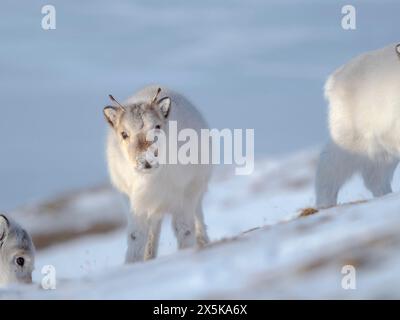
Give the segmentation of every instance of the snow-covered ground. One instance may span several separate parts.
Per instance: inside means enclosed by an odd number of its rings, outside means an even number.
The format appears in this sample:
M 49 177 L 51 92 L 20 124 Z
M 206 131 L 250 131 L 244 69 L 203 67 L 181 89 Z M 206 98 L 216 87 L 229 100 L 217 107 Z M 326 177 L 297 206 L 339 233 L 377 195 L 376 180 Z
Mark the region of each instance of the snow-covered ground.
M 153 261 L 131 265 L 123 265 L 125 246 L 124 207 L 119 196 L 107 187 L 77 192 L 45 204 L 27 206 L 12 213 L 21 223 L 27 226 L 36 239 L 41 239 L 41 248 L 38 253 L 33 286 L 14 286 L 0 291 L 0 298 L 70 299 L 116 299 L 261 298 L 400 298 L 399 254 L 400 234 L 399 195 L 395 193 L 380 199 L 368 200 L 371 196 L 363 187 L 360 179 L 354 178 L 339 195 L 341 202 L 365 200 L 369 201 L 342 205 L 305 217 L 299 217 L 300 210 L 313 204 L 314 198 L 312 189 L 317 153 L 312 150 L 281 158 L 261 160 L 256 163 L 256 171 L 251 177 L 232 176 L 230 170 L 218 172 L 210 188 L 205 205 L 206 218 L 212 242 L 209 246 L 201 250 L 176 251 L 174 238 L 166 219 L 162 234 L 160 257 Z M 57 290 L 48 291 L 40 288 L 42 265 L 54 265 L 57 272 Z M 356 269 L 356 290 L 344 290 L 341 285 L 343 276 L 341 272 L 343 265 L 353 265 Z M 47 234 L 51 228 L 63 234 L 69 232 L 69 242 Z M 394 189 L 399 179 L 396 173 Z

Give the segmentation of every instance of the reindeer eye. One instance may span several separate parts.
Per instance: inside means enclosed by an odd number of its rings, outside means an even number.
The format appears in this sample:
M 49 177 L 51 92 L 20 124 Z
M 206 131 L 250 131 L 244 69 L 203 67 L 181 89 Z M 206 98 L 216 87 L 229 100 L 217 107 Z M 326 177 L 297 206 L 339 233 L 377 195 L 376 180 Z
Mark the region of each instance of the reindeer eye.
M 126 140 L 129 136 L 126 132 L 122 132 L 121 135 L 124 140 Z
M 23 267 L 25 263 L 25 259 L 22 257 L 18 257 L 16 260 L 17 265 L 18 265 L 22 267 Z
M 161 128 L 161 126 L 160 125 L 156 125 L 155 128 L 156 130 L 160 130 Z

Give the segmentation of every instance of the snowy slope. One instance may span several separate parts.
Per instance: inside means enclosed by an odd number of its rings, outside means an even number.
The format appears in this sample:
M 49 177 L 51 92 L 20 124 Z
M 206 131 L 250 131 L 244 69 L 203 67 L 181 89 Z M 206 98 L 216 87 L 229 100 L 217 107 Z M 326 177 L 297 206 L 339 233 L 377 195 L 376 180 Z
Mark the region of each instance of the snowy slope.
M 106 232 L 73 233 L 72 241 L 62 241 L 52 246 L 46 246 L 38 252 L 37 267 L 34 277 L 35 285 L 20 287 L 16 286 L 0 291 L 0 298 L 71 299 L 111 299 L 256 298 L 400 298 L 400 278 L 397 271 L 400 266 L 400 257 L 398 253 L 400 220 L 398 209 L 400 202 L 400 195 L 394 194 L 379 199 L 343 205 L 319 212 L 313 215 L 299 218 L 299 210 L 313 203 L 312 183 L 316 160 L 316 152 L 310 151 L 280 159 L 265 159 L 257 163 L 255 175 L 245 177 L 232 176 L 228 171 L 217 174 L 207 197 L 205 206 L 206 218 L 213 243 L 201 250 L 192 249 L 176 252 L 175 242 L 166 219 L 161 240 L 161 256 L 154 261 L 124 266 L 125 237 L 123 227 L 123 212 L 114 208 L 122 208 L 119 196 L 106 188 L 77 193 L 64 198 L 58 208 L 59 216 L 52 217 L 51 213 L 37 215 L 36 224 L 31 224 L 33 233 L 49 232 L 39 228 L 41 219 L 56 229 L 63 225 L 71 229 L 85 230 L 105 219 L 115 226 Z M 48 263 L 57 267 L 57 290 L 47 291 L 38 288 L 41 280 L 40 268 Z M 363 189 L 359 179 L 354 179 L 343 191 L 340 197 L 342 201 L 367 199 L 371 196 Z M 345 290 L 341 288 L 342 267 L 349 264 L 356 268 L 357 290 Z M 15 212 L 21 222 L 30 222 L 34 211 L 46 205 L 26 207 Z M 104 207 L 111 209 L 109 214 L 105 213 Z M 398 179 L 396 174 L 395 190 Z

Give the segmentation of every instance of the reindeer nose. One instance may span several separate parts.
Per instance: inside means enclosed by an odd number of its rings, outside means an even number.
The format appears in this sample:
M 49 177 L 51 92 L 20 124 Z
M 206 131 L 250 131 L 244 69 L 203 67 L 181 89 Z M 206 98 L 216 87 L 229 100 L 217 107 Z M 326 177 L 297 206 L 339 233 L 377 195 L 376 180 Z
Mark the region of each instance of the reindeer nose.
M 149 169 L 152 168 L 152 167 L 148 161 L 145 161 L 144 166 L 145 169 Z

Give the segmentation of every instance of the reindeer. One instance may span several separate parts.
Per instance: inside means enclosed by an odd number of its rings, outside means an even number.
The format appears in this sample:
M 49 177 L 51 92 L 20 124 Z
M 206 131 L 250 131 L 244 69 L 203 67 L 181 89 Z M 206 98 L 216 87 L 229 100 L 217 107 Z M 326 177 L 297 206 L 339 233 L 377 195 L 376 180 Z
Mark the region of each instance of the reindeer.
M 138 92 L 121 105 L 111 94 L 110 97 L 113 104 L 104 108 L 105 119 L 109 125 L 109 131 L 107 141 L 107 158 L 110 177 L 113 184 L 119 191 L 128 197 L 131 209 L 128 226 L 128 247 L 126 255 L 126 262 L 130 263 L 154 258 L 157 254 L 162 218 L 166 213 L 172 214 L 173 229 L 180 249 L 191 247 L 197 244 L 203 246 L 209 243 L 203 216 L 202 201 L 210 179 L 212 169 L 210 165 L 196 164 L 165 164 L 149 161 L 148 153 L 154 142 L 147 139 L 149 132 L 154 131 L 162 132 L 169 136 L 169 122 L 176 121 L 179 130 L 186 128 L 195 129 L 199 134 L 201 129 L 208 127 L 204 119 L 194 106 L 182 95 L 166 88 L 157 86 L 148 86 Z M 158 150 L 152 151 L 156 157 Z
M 32 283 L 32 274 L 34 266 L 35 249 L 31 238 L 27 232 L 23 229 L 14 221 L 4 215 L 0 215 L 0 287 L 2 287 L 12 283 Z
M 400 45 L 391 45 L 382 49 L 366 53 L 357 57 L 334 72 L 328 79 L 325 85 L 325 95 L 329 103 L 329 125 L 331 140 L 321 153 L 316 176 L 316 207 L 327 207 L 336 205 L 338 193 L 343 184 L 355 173 L 360 172 L 365 185 L 376 198 L 392 192 L 391 183 L 400 156 Z

